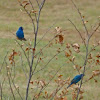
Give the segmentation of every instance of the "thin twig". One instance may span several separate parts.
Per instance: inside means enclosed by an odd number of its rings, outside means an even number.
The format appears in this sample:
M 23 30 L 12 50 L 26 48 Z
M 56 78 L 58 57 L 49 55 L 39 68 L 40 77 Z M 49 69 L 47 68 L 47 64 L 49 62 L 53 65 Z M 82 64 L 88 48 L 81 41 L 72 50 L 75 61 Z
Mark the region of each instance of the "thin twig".
M 2 99 L 3 93 L 3 87 L 5 80 L 5 78 L 4 78 L 2 83 L 1 84 L 1 100 L 4 100 Z
M 77 8 L 76 4 L 72 1 L 74 0 L 71 0 L 78 13 L 79 14 L 81 19 L 86 32 L 87 36 L 89 36 L 88 30 L 84 21 L 83 15 L 82 17 L 80 10 L 78 9 L 80 8 Z
M 22 100 L 23 100 L 23 99 L 19 91 L 16 87 L 14 81 L 10 75 L 10 77 L 11 79 L 14 87 L 16 90 L 21 99 Z
M 17 40 L 15 40 L 18 44 L 22 50 L 27 60 L 29 66 L 30 68 L 30 62 L 25 52 L 25 51 Z
M 83 73 L 85 76 L 85 69 L 87 64 L 88 58 L 88 53 L 89 41 L 90 40 L 88 36 L 88 38 L 86 44 L 86 55 L 83 67 Z M 79 93 L 82 85 L 83 77 L 82 78 L 80 84 L 80 86 L 78 90 L 76 100 L 78 100 Z
M 44 66 L 44 67 L 39 70 L 35 72 L 32 72 L 32 76 L 33 75 L 41 71 L 46 68 L 49 63 L 59 54 L 65 50 L 67 48 L 64 49 L 61 51 L 55 54 Z
M 59 33 L 56 35 L 50 40 L 48 42 L 45 46 L 40 49 L 42 50 L 40 51 L 34 55 L 36 56 L 40 53 L 42 53 L 40 52 L 42 51 L 54 40 Z
M 39 95 L 43 92 L 44 88 L 45 90 L 46 88 L 51 82 L 55 77 L 62 67 L 61 65 L 59 68 L 53 76 L 49 81 L 40 91 L 38 95 Z M 63 66 L 65 65 L 64 63 Z
M 89 37 L 90 39 L 99 28 L 100 26 L 100 22 L 98 25 L 93 31 L 90 35 Z
M 89 45 L 89 41 L 91 37 L 94 33 L 94 31 L 91 35 L 90 37 L 86 26 L 83 18 L 80 11 L 77 7 L 75 3 L 74 4 L 73 0 L 71 0 L 78 13 L 79 14 L 82 21 L 84 27 L 87 35 L 86 44 L 86 53 L 85 60 L 83 66 L 83 74 L 85 74 L 85 69 L 87 64 L 88 58 L 88 53 L 89 51 L 88 52 Z M 77 95 L 76 100 L 78 100 L 80 90 L 82 85 L 83 77 L 82 77 L 79 88 L 77 92 Z
M 86 44 L 83 37 L 82 36 L 80 32 L 73 22 L 69 19 L 68 19 L 72 24 L 79 34 L 79 35 L 81 38 L 86 48 Z
M 52 23 L 52 27 L 51 25 L 49 28 L 44 34 L 41 38 L 37 43 L 36 45 L 38 45 L 44 37 L 45 35 L 46 37 L 46 35 L 56 23 L 56 21 L 53 25 Z
M 22 58 L 22 54 L 20 54 L 21 60 L 21 65 L 26 78 L 27 80 L 27 75 L 24 68 L 22 67 L 24 67 Z
M 26 12 L 28 16 L 29 16 L 31 20 L 33 25 L 34 33 L 35 35 L 35 24 L 33 19 L 31 15 L 28 11 L 22 4 L 19 0 L 20 6 L 22 6 L 22 7 Z
M 44 6 L 45 0 L 44 0 L 41 2 L 41 5 L 39 6 L 39 12 L 38 12 L 38 16 L 37 17 L 36 23 L 37 25 L 36 25 L 36 28 L 34 27 L 35 30 L 37 31 L 34 31 L 35 34 L 34 45 L 33 47 L 35 49 L 36 48 L 36 42 L 37 42 L 38 27 L 39 28 L 39 19 L 40 19 L 40 14 L 43 7 Z M 30 86 L 30 81 L 32 77 L 32 67 L 33 67 L 33 62 L 34 62 L 34 52 L 32 53 L 32 60 L 31 60 L 31 64 L 30 64 L 29 78 L 28 77 L 27 88 L 26 88 L 26 96 L 25 96 L 25 100 L 27 100 L 28 99 L 29 87 Z M 26 12 L 28 12 L 25 8 Z M 32 22 L 34 24 L 33 19 Z M 28 13 L 27 14 L 28 14 Z M 31 15 L 30 15 L 31 16 Z M 31 18 L 31 17 L 30 17 Z
M 54 100 L 53 99 L 58 92 L 65 86 L 68 81 L 69 80 L 65 81 L 65 82 L 60 88 L 58 84 L 58 86 L 55 91 L 55 92 L 50 100 Z
M 38 0 L 36 0 L 38 7 L 40 7 Z
M 74 61 L 71 61 L 71 62 L 75 67 L 77 64 L 76 65 Z M 80 75 L 80 72 L 76 66 L 77 73 L 78 72 Z M 67 57 L 67 58 L 69 61 L 71 60 Z M 66 57 L 66 56 L 65 55 L 65 57 Z
M 3 60 L 3 62 L 1 66 L 0 71 L 0 73 L 2 69 L 6 58 L 7 58 L 8 52 L 8 50 Z
M 34 10 L 33 4 L 32 4 L 31 0 L 29 0 L 30 3 L 33 10 Z M 35 16 L 36 22 L 37 20 L 37 14 L 35 13 L 34 12 Z
M 10 72 L 8 72 L 7 66 L 7 62 L 5 60 L 6 64 L 7 76 L 8 78 L 10 89 L 13 96 L 13 99 L 15 100 L 15 95 L 12 88 L 11 83 L 10 76 Z

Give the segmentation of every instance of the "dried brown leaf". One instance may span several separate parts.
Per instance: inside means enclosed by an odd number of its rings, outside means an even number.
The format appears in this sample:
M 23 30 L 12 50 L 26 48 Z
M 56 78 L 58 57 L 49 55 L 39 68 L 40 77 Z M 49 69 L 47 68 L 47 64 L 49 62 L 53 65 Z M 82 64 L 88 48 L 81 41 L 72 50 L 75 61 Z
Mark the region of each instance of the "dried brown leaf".
M 26 3 L 24 6 L 24 8 L 27 8 L 25 7 L 31 3 Z
M 61 27 L 55 27 L 55 30 L 58 32 L 56 33 L 61 33 Z
M 83 98 L 82 94 L 79 99 L 79 100 L 83 99 Z
M 100 45 L 100 41 L 99 40 L 98 45 Z
M 95 56 L 98 58 L 100 58 L 100 54 L 99 53 Z
M 68 42 L 66 45 L 66 48 L 70 49 L 68 48 L 70 48 L 70 44 Z
M 88 21 L 84 21 L 85 24 L 89 22 Z
M 25 4 L 23 3 L 28 3 L 28 1 L 24 1 L 21 3 Z
M 72 56 L 68 53 L 66 52 L 65 52 L 65 56 L 68 57 Z
M 25 51 L 29 51 L 30 49 L 28 46 Z
M 33 10 L 31 10 L 31 13 L 37 13 L 37 11 Z
M 64 38 L 64 36 L 62 35 L 58 35 L 59 37 L 59 43 L 61 43 L 62 45 Z
M 94 80 L 96 84 L 98 82 L 95 78 Z
M 60 78 L 64 75 L 59 75 L 58 78 Z
M 89 54 L 89 55 L 88 59 L 92 59 L 92 54 Z
M 78 53 L 81 51 L 77 48 L 74 48 L 74 50 L 77 54 Z
M 79 48 L 80 50 L 80 45 L 77 43 L 75 43 L 71 46 L 73 47 L 75 52 L 79 53 L 80 52 Z
M 42 80 L 40 81 L 39 82 L 42 87 L 43 87 L 47 84 L 44 82 L 46 81 Z
M 94 76 L 92 75 L 88 80 L 94 79 L 93 78 Z
M 80 45 L 78 43 L 74 43 L 72 46 L 75 48 L 76 48 L 80 49 Z
M 93 76 L 98 76 L 100 74 L 100 70 L 97 70 L 93 71 Z
M 34 82 L 33 81 L 29 81 L 31 82 L 29 83 L 33 85 Z
M 75 59 L 75 56 L 73 56 L 72 59 L 73 63 Z
M 18 53 L 14 51 L 13 54 L 14 56 L 18 55 Z

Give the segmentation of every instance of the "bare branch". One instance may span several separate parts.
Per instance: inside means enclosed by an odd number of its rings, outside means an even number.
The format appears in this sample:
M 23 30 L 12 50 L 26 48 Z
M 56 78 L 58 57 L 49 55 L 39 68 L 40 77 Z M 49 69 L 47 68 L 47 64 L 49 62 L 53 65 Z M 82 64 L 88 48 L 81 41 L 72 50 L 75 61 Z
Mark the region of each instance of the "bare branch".
M 51 27 L 49 27 L 49 28 L 44 34 L 40 40 L 38 41 L 36 45 L 38 45 L 41 41 L 51 29 L 56 23 L 55 21 L 54 25 L 53 23 Z
M 22 4 L 19 0 L 20 6 L 22 6 L 22 7 L 26 12 L 28 16 L 29 16 L 31 20 L 33 25 L 34 33 L 35 35 L 35 24 L 33 19 L 31 15 L 28 11 Z
M 40 7 L 38 0 L 36 0 L 38 7 Z
M 76 62 L 72 61 L 71 62 L 72 64 L 76 66 L 76 65 L 78 65 L 74 63 Z M 77 67 L 76 68 L 77 71 L 80 75 L 80 72 Z M 71 60 L 67 57 L 67 58 L 69 61 Z M 66 57 L 66 56 L 65 55 L 65 57 Z
M 35 72 L 32 72 L 32 76 L 33 75 L 41 71 L 46 68 L 49 63 L 59 54 L 65 50 L 67 48 L 64 49 L 61 51 L 57 53 L 46 63 L 44 67 L 39 70 Z
M 8 78 L 10 89 L 13 96 L 13 99 L 15 100 L 15 95 L 12 88 L 11 83 L 10 77 L 10 73 L 7 68 L 7 62 L 5 60 L 6 64 L 7 76 Z
M 25 51 L 17 40 L 15 40 L 18 44 L 22 50 L 27 60 L 29 66 L 30 68 L 30 62 L 25 52 Z
M 78 9 L 80 8 L 77 8 L 76 4 L 72 1 L 74 0 L 71 0 L 78 13 L 79 14 L 81 19 L 86 32 L 87 36 L 89 36 L 88 30 L 84 21 L 83 15 L 82 17 L 80 10 Z
M 22 100 L 23 100 L 23 99 L 19 91 L 16 87 L 14 81 L 10 75 L 10 77 L 11 79 L 14 87 L 16 90 L 21 99 Z
M 65 83 L 60 87 L 58 84 L 57 88 L 54 93 L 51 99 L 49 100 L 53 100 L 57 93 L 65 86 L 68 81 L 69 80 L 65 81 Z
M 2 84 L 0 81 L 0 94 L 1 100 L 3 100 L 3 86 L 5 79 L 4 77 Z
M 27 75 L 24 68 L 22 67 L 24 67 L 22 58 L 22 54 L 20 55 L 21 61 L 21 65 L 26 78 L 27 80 Z
M 86 55 L 83 67 L 83 74 L 85 74 L 85 69 L 87 64 L 88 58 L 88 56 L 93 49 L 93 48 L 89 51 L 88 52 L 89 45 L 89 41 L 98 28 L 99 28 L 100 24 L 96 27 L 96 29 L 91 33 L 90 37 L 89 35 L 87 40 L 86 47 Z M 80 84 L 80 86 L 78 90 L 76 100 L 78 100 L 79 93 L 83 82 L 82 83 L 83 79 L 82 77 Z M 95 47 L 94 45 L 94 48 L 98 46 L 97 44 Z
M 100 22 L 97 27 L 96 27 L 94 31 L 93 29 L 93 31 L 90 35 L 89 37 L 90 39 L 99 28 L 100 26 Z
M 46 88 L 51 82 L 55 77 L 57 74 L 65 64 L 62 64 L 64 65 L 59 67 L 59 68 L 53 76 L 46 85 L 42 88 L 41 89 L 38 95 L 39 95 L 43 92 L 44 88 L 45 90 Z
M 0 73 L 2 69 L 6 58 L 8 54 L 8 50 L 4 58 L 3 62 L 1 66 L 0 71 Z
M 34 31 L 35 34 L 35 39 L 34 39 L 34 50 L 36 48 L 36 42 L 37 42 L 38 27 L 39 28 L 39 19 L 40 19 L 40 14 L 43 7 L 44 6 L 45 0 L 44 0 L 41 2 L 41 5 L 39 5 L 39 12 L 38 12 L 37 20 L 36 20 L 36 24 L 38 24 L 36 25 L 36 28 L 34 27 L 35 30 L 37 31 Z M 29 85 L 30 85 L 30 81 L 32 76 L 32 66 L 33 66 L 33 62 L 34 62 L 34 53 L 32 53 L 32 60 L 31 60 L 31 64 L 30 64 L 29 78 L 28 78 L 28 82 L 27 82 L 26 97 L 25 97 L 25 100 L 27 100 L 28 99 L 28 93 L 29 93 Z M 31 15 L 30 15 L 27 13 L 30 17 L 31 18 Z M 34 22 L 32 22 L 34 24 Z M 37 2 L 38 3 L 38 2 Z M 25 10 L 26 10 L 26 9 Z M 26 11 L 27 12 L 27 11 Z M 33 21 L 33 20 L 32 21 Z
M 86 55 L 83 67 L 83 73 L 85 76 L 85 69 L 87 64 L 88 58 L 88 52 L 89 40 L 89 36 L 88 39 L 86 43 Z M 79 93 L 82 85 L 83 77 L 82 78 L 80 84 L 80 86 L 78 90 L 76 100 L 78 100 Z
M 75 25 L 70 19 L 68 19 L 72 24 L 79 34 L 79 35 L 81 38 L 86 48 L 86 44 L 83 37 L 82 36 L 80 32 Z
M 29 0 L 30 3 L 33 10 L 34 10 L 33 4 L 32 4 L 31 0 Z M 35 16 L 36 22 L 37 20 L 37 14 L 35 13 L 34 12 Z

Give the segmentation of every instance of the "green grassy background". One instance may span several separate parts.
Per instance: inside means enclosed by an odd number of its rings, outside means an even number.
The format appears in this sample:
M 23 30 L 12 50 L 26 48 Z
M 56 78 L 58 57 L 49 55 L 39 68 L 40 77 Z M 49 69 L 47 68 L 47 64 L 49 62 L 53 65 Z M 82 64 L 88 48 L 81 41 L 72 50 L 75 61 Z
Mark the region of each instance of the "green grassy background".
M 76 56 L 76 63 L 82 66 L 84 60 L 82 59 L 81 55 L 85 56 L 85 49 L 81 42 L 81 39 L 80 39 L 78 34 L 72 25 L 67 19 L 71 19 L 75 24 L 84 36 L 85 32 L 84 28 L 81 22 L 81 20 L 78 14 L 71 1 L 69 0 L 47 0 L 42 11 L 40 19 L 40 23 L 37 42 L 38 42 L 43 35 L 48 29 L 51 26 L 55 23 L 53 27 L 39 44 L 37 47 L 36 51 L 37 51 L 48 43 L 49 40 L 53 37 L 55 32 L 54 28 L 57 26 L 62 27 L 62 29 L 67 31 L 64 31 L 64 43 L 79 43 L 81 46 L 81 53 L 77 55 L 74 51 L 72 55 Z M 0 63 L 1 66 L 7 51 L 9 51 L 8 57 L 10 54 L 13 47 L 16 51 L 20 51 L 22 52 L 18 45 L 16 45 L 15 41 L 16 37 L 12 34 L 15 34 L 19 26 L 23 26 L 24 28 L 25 36 L 27 40 L 33 40 L 34 38 L 33 29 L 31 21 L 27 15 L 23 12 L 20 11 L 21 8 L 18 3 L 17 0 L 0 0 L 0 58 L 1 56 Z M 52 60 L 45 70 L 41 71 L 41 73 L 38 73 L 33 76 L 32 81 L 36 80 L 39 76 L 40 78 L 41 79 L 45 79 L 47 82 L 49 79 L 49 73 L 54 76 L 54 74 L 60 66 L 64 65 L 59 72 L 58 75 L 60 74 L 64 76 L 62 77 L 65 81 L 69 76 L 71 79 L 77 74 L 78 74 L 76 70 L 74 70 L 73 65 L 73 64 L 68 62 L 68 59 L 64 56 L 64 52 L 63 52 L 57 56 L 58 60 L 54 59 Z M 76 3 L 80 10 L 86 21 L 88 20 L 87 26 L 89 31 L 91 31 L 91 26 L 98 22 L 98 18 L 100 15 L 100 0 L 85 0 L 79 1 L 81 0 L 75 0 Z M 87 100 L 99 100 L 100 96 L 100 86 L 99 88 L 100 82 L 100 78 L 99 76 L 95 78 L 99 81 L 96 84 L 93 79 L 83 85 L 83 88 L 85 93 L 83 94 L 84 98 L 82 99 Z M 21 63 L 20 59 L 21 58 L 17 56 L 15 59 L 16 59 L 16 64 L 15 68 L 16 72 L 15 83 L 18 85 L 22 95 L 25 96 L 25 91 L 27 82 L 25 78 L 24 72 L 23 72 Z M 53 45 L 52 47 L 48 47 L 43 50 L 43 56 L 41 57 L 47 57 L 42 61 L 41 61 L 37 67 L 39 69 L 45 65 L 52 56 L 56 53 L 58 48 L 64 49 L 65 45 L 61 46 L 60 44 L 55 45 L 55 41 L 52 41 Z M 9 87 L 8 80 L 6 74 L 5 66 L 4 64 L 2 71 L 1 73 L 0 71 L 0 81 L 1 83 L 4 77 L 6 78 L 6 79 L 3 90 L 4 92 L 3 94 L 6 99 L 13 100 L 11 94 Z M 99 40 L 100 40 L 100 28 L 92 38 L 90 43 L 90 47 Z M 94 67 L 90 68 L 86 71 L 86 74 L 85 79 L 87 79 L 92 75 L 92 71 L 98 69 L 100 69 L 98 65 Z M 49 89 L 50 93 L 56 86 L 55 82 L 53 80 L 52 82 L 48 87 L 46 90 L 47 92 Z M 26 61 L 24 56 L 23 55 L 24 64 L 24 68 L 26 71 L 29 69 Z M 72 89 L 69 89 L 68 100 L 72 99 L 71 93 Z M 93 53 L 93 55 L 97 54 L 97 52 L 100 52 L 100 47 L 98 47 Z M 34 90 L 31 90 L 29 100 L 31 100 L 32 94 L 34 94 Z M 12 69 L 13 71 L 14 67 L 9 64 L 8 58 L 7 56 L 7 60 L 8 64 Z M 19 100 L 18 94 L 16 99 Z M 34 6 L 36 7 L 35 3 L 33 2 Z M 22 44 L 24 42 L 18 41 Z M 25 44 L 24 49 L 27 47 Z M 36 63 L 37 58 L 34 62 Z M 35 87 L 31 85 L 30 87 Z

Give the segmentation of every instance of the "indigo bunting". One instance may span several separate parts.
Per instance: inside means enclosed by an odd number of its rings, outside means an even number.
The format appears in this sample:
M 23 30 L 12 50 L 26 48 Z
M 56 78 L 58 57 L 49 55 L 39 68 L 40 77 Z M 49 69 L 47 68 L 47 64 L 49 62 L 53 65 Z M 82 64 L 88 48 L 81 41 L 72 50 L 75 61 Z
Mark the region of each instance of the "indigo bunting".
M 81 80 L 84 75 L 85 74 L 79 74 L 81 75 L 76 75 L 72 80 L 70 84 L 69 84 L 67 88 L 69 88 L 72 84 L 76 84 L 77 83 Z
M 23 27 L 19 27 L 18 31 L 17 29 L 16 35 L 19 40 L 23 40 L 26 41 L 26 39 L 24 37 Z

